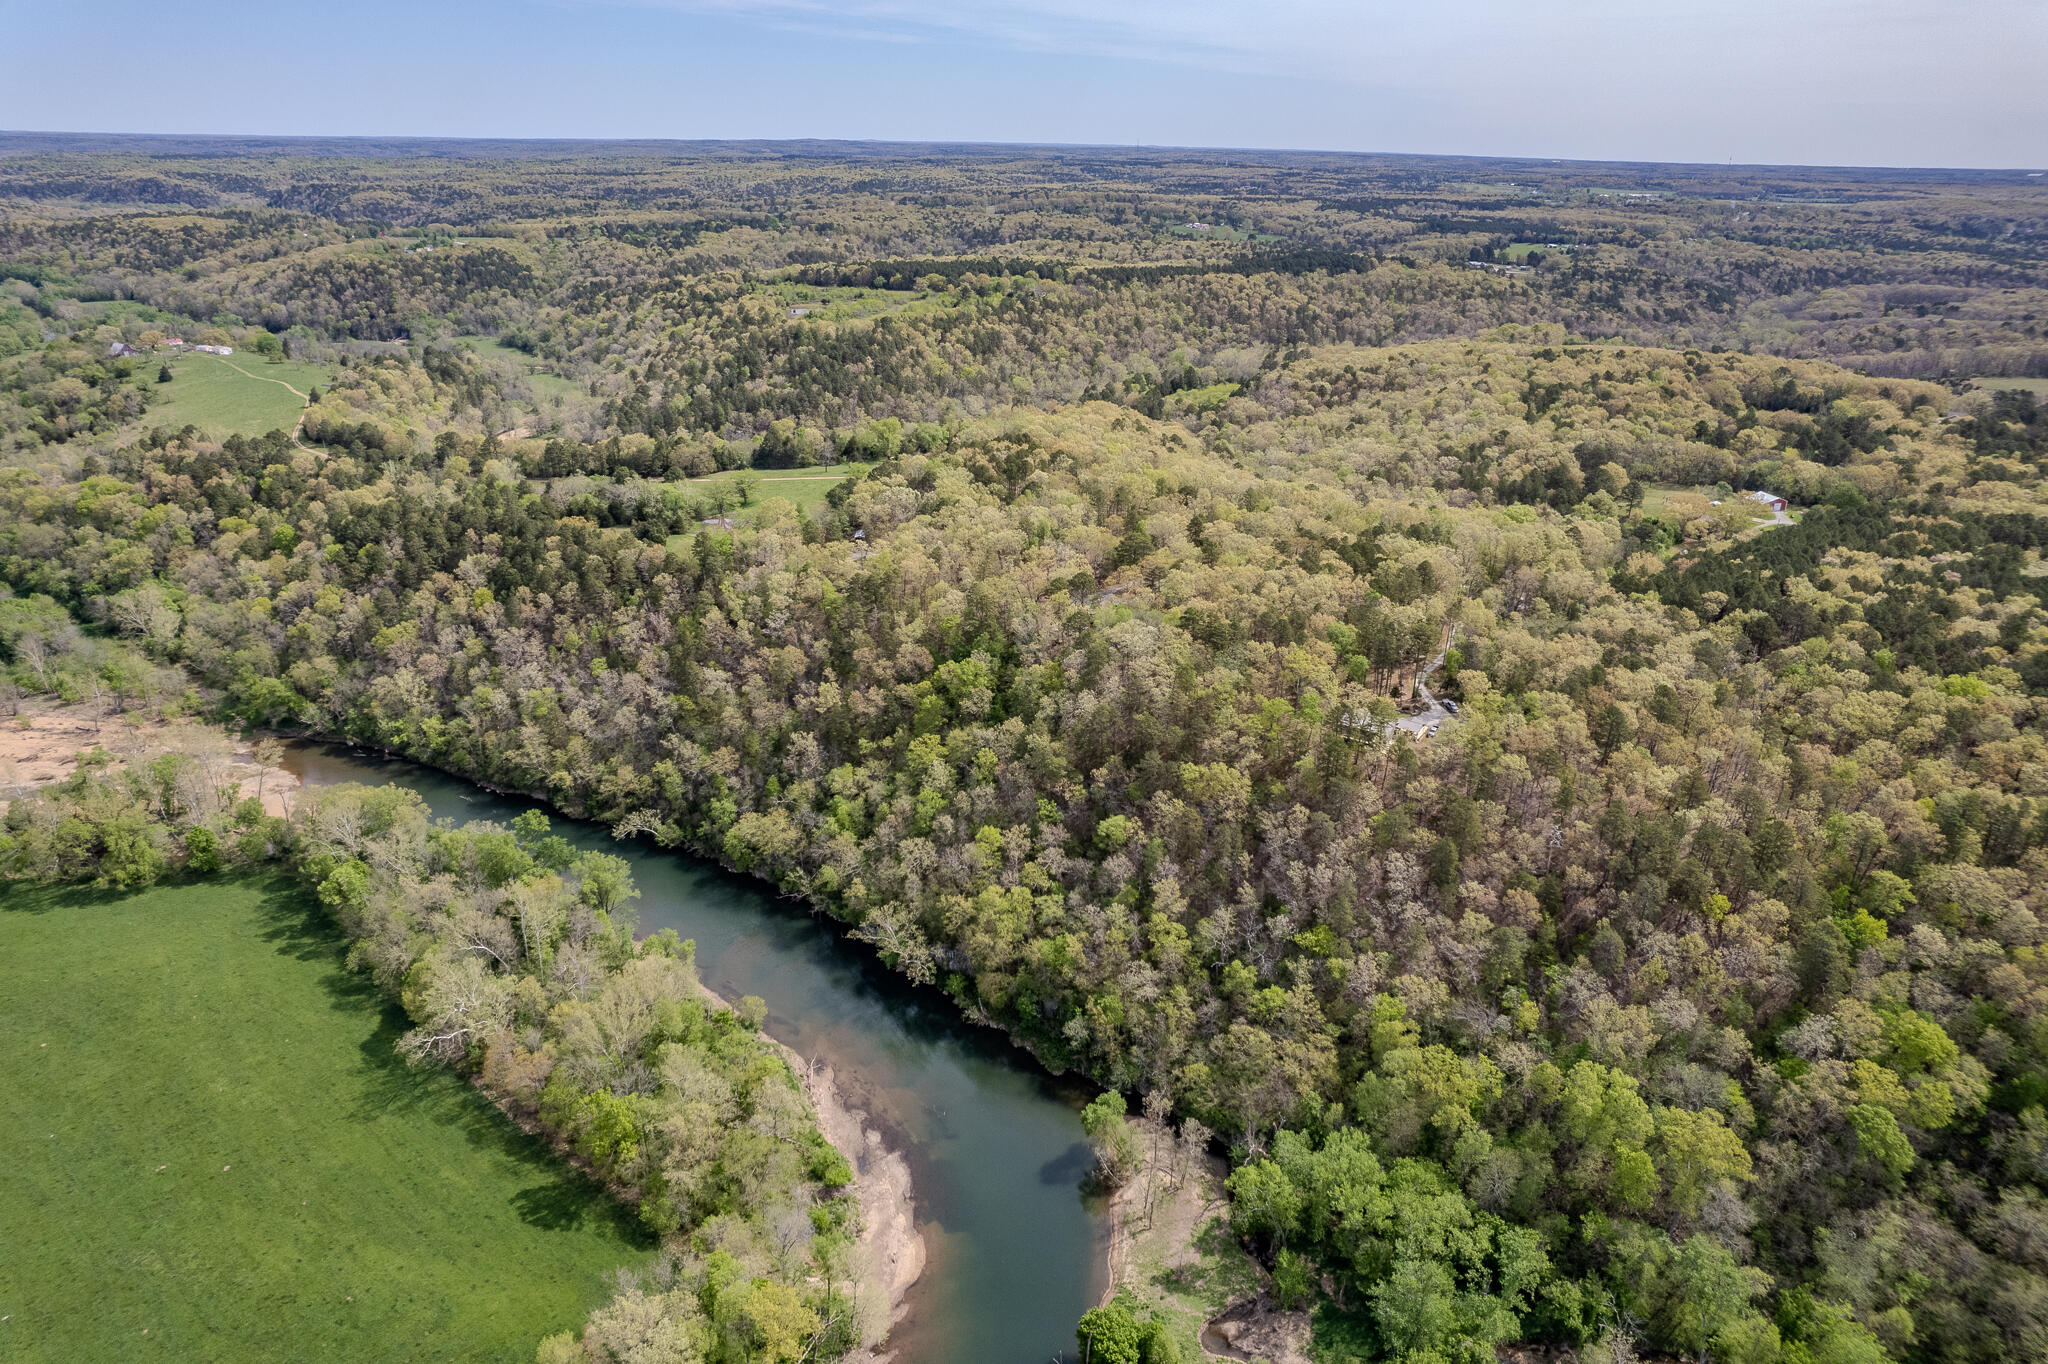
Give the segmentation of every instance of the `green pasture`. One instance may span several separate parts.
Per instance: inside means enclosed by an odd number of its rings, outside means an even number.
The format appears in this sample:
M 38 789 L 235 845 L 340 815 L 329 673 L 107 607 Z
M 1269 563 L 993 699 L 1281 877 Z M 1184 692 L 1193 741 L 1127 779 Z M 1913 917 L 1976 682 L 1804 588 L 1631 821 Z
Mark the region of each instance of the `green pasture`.
M 1715 488 L 1707 485 L 1678 485 L 1647 483 L 1642 485 L 1641 507 L 1646 514 L 1663 515 L 1674 497 L 1683 494 L 1692 494 L 1712 501 L 1716 496 Z M 1768 523 L 1772 520 L 1772 513 L 1760 504 L 1750 503 L 1748 492 L 1738 490 L 1725 500 L 1742 506 L 1751 513 L 1752 518 Z M 1788 515 L 1796 520 L 1802 513 L 1802 509 L 1788 505 Z
M 681 481 L 680 485 L 693 497 L 709 497 L 722 487 L 736 492 L 744 481 L 752 484 L 751 501 L 746 507 L 736 505 L 730 515 L 745 517 L 771 498 L 787 499 L 802 513 L 824 504 L 829 490 L 849 477 L 864 475 L 873 465 L 850 461 L 839 465 L 788 469 L 723 471 L 709 476 Z
M 1672 497 L 1679 494 L 1690 493 L 1711 497 L 1711 490 L 1697 486 L 1685 486 L 1645 483 L 1642 487 L 1641 508 L 1645 514 L 1662 516 L 1665 512 Z
M 2015 390 L 2031 393 L 2038 399 L 2048 399 L 2048 378 L 1979 377 L 1971 381 L 1975 387 L 1990 390 Z
M 238 352 L 229 358 L 202 354 L 146 354 L 137 361 L 135 383 L 151 391 L 152 403 L 141 419 L 141 426 L 179 429 L 189 424 L 218 439 L 235 434 L 253 437 L 294 428 L 305 405 L 304 394 L 329 383 L 328 367 L 295 362 L 271 363 L 259 355 Z M 167 384 L 157 382 L 160 364 L 168 362 L 175 377 Z
M 534 357 L 493 337 L 472 335 L 454 337 L 455 344 L 472 351 L 485 360 L 499 362 L 499 368 L 508 367 L 523 376 L 535 398 L 543 402 L 582 397 L 586 393 L 575 380 L 546 371 Z
M 6 1081 L 0 1088 L 0 1360 L 27 1361 L 141 1360 L 530 1361 L 541 1336 L 574 1327 L 606 1293 L 609 1272 L 648 1253 L 624 1212 L 449 1071 L 408 1068 L 393 1052 L 403 1017 L 341 962 L 341 940 L 286 877 L 170 885 L 131 895 L 0 887 L 0 1045 Z

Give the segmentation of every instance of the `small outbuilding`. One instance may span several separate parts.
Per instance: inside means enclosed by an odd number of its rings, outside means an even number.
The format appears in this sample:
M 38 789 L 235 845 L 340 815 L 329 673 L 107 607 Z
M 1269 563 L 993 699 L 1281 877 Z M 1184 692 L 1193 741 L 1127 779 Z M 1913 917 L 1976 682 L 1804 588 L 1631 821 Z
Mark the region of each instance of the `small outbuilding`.
M 1752 500 L 1767 508 L 1775 514 L 1784 512 L 1788 506 L 1787 499 L 1762 490 L 1753 492 L 1749 495 Z
M 118 341 L 111 344 L 108 349 L 109 357 L 132 357 L 140 354 L 139 350 L 133 346 L 123 341 Z

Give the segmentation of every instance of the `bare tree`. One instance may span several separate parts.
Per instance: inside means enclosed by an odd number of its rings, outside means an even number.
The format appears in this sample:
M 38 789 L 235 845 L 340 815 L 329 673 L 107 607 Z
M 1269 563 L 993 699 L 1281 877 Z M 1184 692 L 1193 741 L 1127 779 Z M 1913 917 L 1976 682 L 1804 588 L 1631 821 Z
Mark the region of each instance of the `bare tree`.
M 770 1223 L 770 1233 L 779 1271 L 786 1278 L 794 1279 L 802 1270 L 815 1234 L 815 1227 L 807 1210 L 790 1206 L 774 1216 Z
M 630 813 L 613 825 L 612 832 L 614 839 L 622 840 L 641 835 L 655 835 L 662 824 L 660 816 L 654 810 L 640 809 Z
M 345 798 L 323 800 L 314 805 L 307 823 L 307 831 L 319 850 L 351 857 L 360 855 L 364 847 L 367 835 L 364 823 L 364 814 L 360 802 Z
M 1145 1153 L 1141 1174 L 1145 1182 L 1145 1217 L 1149 1224 L 1154 1212 L 1161 1184 L 1170 1174 L 1170 1162 L 1161 1158 L 1160 1143 L 1166 1141 L 1171 1152 L 1171 1130 L 1168 1124 L 1172 1107 L 1171 1097 L 1163 1087 L 1156 1087 L 1144 1095 L 1143 1108 L 1147 1121 L 1143 1134 Z
M 930 943 L 903 907 L 893 902 L 871 907 L 867 917 L 850 935 L 854 939 L 871 944 L 887 956 L 894 958 L 896 967 L 917 984 L 928 984 L 936 977 L 936 958 Z
M 16 651 L 19 658 L 34 672 L 39 688 L 47 691 L 48 681 L 47 672 L 50 655 L 48 642 L 40 634 L 26 634 L 16 642 Z
M 274 737 L 266 737 L 255 744 L 252 757 L 258 768 L 257 778 L 256 799 L 261 803 L 264 793 L 267 776 L 271 771 L 280 767 L 285 751 L 283 743 Z
M 151 584 L 117 594 L 108 601 L 110 617 L 120 630 L 158 648 L 166 647 L 175 637 L 182 624 L 182 615 L 161 588 Z
M 567 920 L 566 898 L 560 879 L 552 876 L 535 881 L 522 881 L 511 888 L 511 905 L 526 955 L 536 961 L 546 961 Z
M 1213 1132 L 1198 1120 L 1190 1119 L 1182 1124 L 1180 1135 L 1176 1185 L 1182 1182 L 1206 1161 L 1209 1146 L 1214 1136 Z
M 452 1060 L 463 1056 L 471 1043 L 508 1024 L 512 1011 L 512 987 L 508 980 L 493 973 L 478 957 L 464 956 L 443 960 L 433 972 L 424 1003 L 425 1021 L 400 1039 L 399 1050 L 414 1063 L 430 1058 Z
M 450 915 L 446 939 L 466 952 L 487 956 L 503 971 L 516 970 L 519 958 L 519 938 L 512 925 L 488 904 L 476 897 L 456 906 Z
M 601 974 L 602 968 L 595 955 L 588 947 L 573 942 L 564 946 L 551 963 L 554 980 L 573 991 L 579 1000 L 587 998 L 589 989 Z

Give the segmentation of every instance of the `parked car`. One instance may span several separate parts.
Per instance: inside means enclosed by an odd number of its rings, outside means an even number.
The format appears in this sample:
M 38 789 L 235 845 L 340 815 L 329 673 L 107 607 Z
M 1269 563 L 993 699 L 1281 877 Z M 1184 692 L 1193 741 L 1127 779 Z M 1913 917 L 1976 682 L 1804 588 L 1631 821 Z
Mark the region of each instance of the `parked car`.
M 1446 699 L 1441 703 L 1444 709 L 1448 714 L 1456 715 L 1459 711 L 1458 703 L 1453 700 Z

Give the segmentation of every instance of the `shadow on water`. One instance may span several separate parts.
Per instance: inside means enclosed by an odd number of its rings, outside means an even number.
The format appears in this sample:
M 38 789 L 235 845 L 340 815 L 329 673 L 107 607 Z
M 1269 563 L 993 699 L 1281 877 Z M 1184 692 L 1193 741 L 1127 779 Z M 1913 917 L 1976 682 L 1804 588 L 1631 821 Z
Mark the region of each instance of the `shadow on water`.
M 755 994 L 768 1003 L 766 1031 L 807 1058 L 831 1065 L 849 1099 L 908 1161 L 930 1260 L 892 1342 L 904 1364 L 1038 1364 L 1072 1346 L 1074 1322 L 1101 1290 L 1102 1230 L 1099 1204 L 1084 1201 L 1083 1184 L 1093 1159 L 1081 1137 L 1078 1110 L 1093 1090 L 1050 1074 L 998 1031 L 971 1023 L 940 990 L 910 984 L 809 906 L 707 862 L 642 843 L 616 843 L 606 829 L 556 817 L 556 831 L 578 846 L 627 857 L 642 895 L 637 907 L 641 932 L 672 928 L 695 943 L 703 981 L 728 999 Z M 417 792 L 438 818 L 507 822 L 540 802 L 496 794 L 431 769 L 336 748 L 298 745 L 286 762 L 309 786 L 348 781 L 401 784 Z M 552 1216 L 549 1197 L 537 1192 L 529 1202 L 536 1217 Z
M 1087 1142 L 1078 1142 L 1041 1167 L 1038 1173 L 1039 1181 L 1044 1184 L 1063 1187 L 1082 1187 L 1095 1164 L 1095 1155 Z

